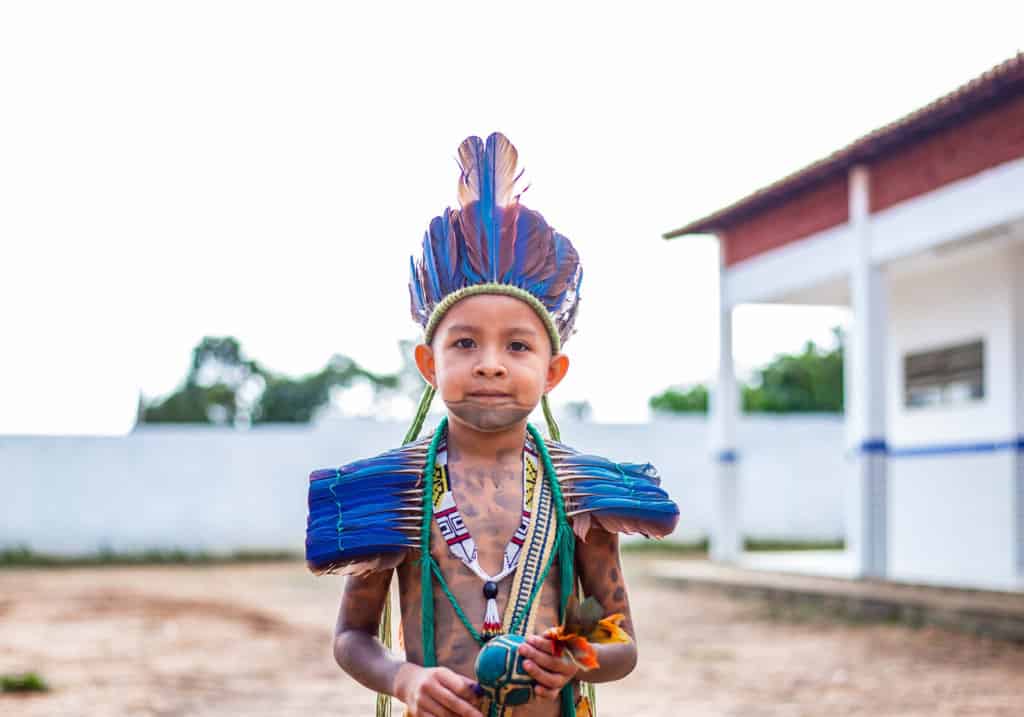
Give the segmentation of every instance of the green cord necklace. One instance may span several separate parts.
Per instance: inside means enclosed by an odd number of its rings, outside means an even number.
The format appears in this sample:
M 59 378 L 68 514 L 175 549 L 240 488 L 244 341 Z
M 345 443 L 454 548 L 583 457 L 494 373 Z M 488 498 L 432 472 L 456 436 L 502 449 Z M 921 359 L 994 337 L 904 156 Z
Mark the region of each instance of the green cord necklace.
M 447 428 L 447 416 L 439 422 L 429 447 L 424 472 L 424 496 L 420 546 L 423 663 L 425 667 L 437 666 L 433 582 L 435 575 L 443 591 L 458 616 L 478 645 L 483 645 L 485 641 L 472 625 L 445 581 L 439 566 L 430 553 L 431 528 L 433 517 L 433 485 L 438 448 Z M 543 465 L 544 475 L 550 486 L 557 521 L 555 547 L 534 586 L 525 608 L 514 615 L 510 630 L 514 634 L 523 628 L 525 618 L 538 595 L 557 556 L 561 568 L 559 618 L 564 619 L 565 608 L 574 588 L 574 559 L 575 539 L 566 515 L 561 488 L 543 438 L 532 425 L 527 424 L 527 430 L 534 442 Z M 575 717 L 572 683 L 568 683 L 561 692 L 562 714 L 568 717 Z

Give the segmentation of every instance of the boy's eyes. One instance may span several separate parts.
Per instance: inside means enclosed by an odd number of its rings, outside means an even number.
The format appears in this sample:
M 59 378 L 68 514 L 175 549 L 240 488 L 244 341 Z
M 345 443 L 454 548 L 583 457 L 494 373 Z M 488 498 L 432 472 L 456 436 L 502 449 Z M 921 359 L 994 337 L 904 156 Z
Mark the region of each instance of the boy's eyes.
M 452 345 L 455 347 L 463 349 L 471 349 L 476 347 L 476 342 L 471 338 L 463 337 L 454 341 Z M 522 341 L 513 341 L 509 343 L 508 348 L 514 352 L 522 352 L 530 350 L 530 346 Z

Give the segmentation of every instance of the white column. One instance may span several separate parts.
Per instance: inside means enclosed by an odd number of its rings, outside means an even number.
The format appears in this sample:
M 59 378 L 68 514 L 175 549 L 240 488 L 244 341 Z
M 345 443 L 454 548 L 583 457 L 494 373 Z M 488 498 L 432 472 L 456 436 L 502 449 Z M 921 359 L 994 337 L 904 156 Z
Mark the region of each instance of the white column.
M 852 169 L 849 176 L 849 220 L 852 227 L 850 253 L 850 290 L 853 318 L 851 334 L 844 369 L 849 374 L 844 377 L 847 438 L 850 467 L 846 507 L 846 527 L 847 549 L 855 559 L 857 572 L 863 577 L 884 577 L 887 571 L 887 529 L 888 513 L 886 421 L 886 336 L 888 328 L 887 287 L 883 270 L 872 263 L 870 256 L 870 235 L 869 176 L 867 168 L 859 166 Z
M 1015 416 L 1014 436 L 1016 443 L 1014 454 L 1014 500 L 1012 517 L 1013 523 L 1014 566 L 1020 584 L 1024 587 L 1024 273 L 1024 246 L 1017 246 L 1013 254 L 1012 281 L 1012 304 L 1013 360 L 1014 364 L 1013 379 L 1015 402 L 1014 410 Z
M 717 381 L 709 396 L 710 445 L 715 480 L 714 493 L 714 519 L 710 541 L 711 559 L 722 562 L 736 562 L 742 553 L 738 509 L 738 455 L 736 447 L 736 428 L 740 406 L 740 396 L 735 375 L 732 344 L 733 312 L 727 289 L 727 273 L 724 261 L 724 236 L 719 235 L 719 360 Z

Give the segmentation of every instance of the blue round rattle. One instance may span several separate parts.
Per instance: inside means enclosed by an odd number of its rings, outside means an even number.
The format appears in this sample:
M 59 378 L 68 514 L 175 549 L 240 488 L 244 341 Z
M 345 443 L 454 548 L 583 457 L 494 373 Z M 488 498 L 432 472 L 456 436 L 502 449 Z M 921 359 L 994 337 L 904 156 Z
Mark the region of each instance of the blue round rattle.
M 517 650 L 525 641 L 525 637 L 520 635 L 506 634 L 493 638 L 482 647 L 476 660 L 475 669 L 477 680 L 487 697 L 499 705 L 517 706 L 527 703 L 533 695 L 534 680 L 525 670 L 523 666 L 524 659 Z

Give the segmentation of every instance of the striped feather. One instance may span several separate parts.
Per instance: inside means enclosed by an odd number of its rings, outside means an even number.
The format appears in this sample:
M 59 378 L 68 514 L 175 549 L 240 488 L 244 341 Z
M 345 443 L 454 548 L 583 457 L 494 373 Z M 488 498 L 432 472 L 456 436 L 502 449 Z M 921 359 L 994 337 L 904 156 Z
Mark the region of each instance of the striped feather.
M 663 537 L 675 530 L 679 517 L 679 509 L 661 486 L 657 472 L 651 464 L 617 463 L 599 456 L 574 453 L 566 446 L 560 444 L 558 456 L 553 455 L 552 460 L 566 499 L 566 511 L 575 521 L 589 525 L 590 519 L 595 520 L 608 532 L 638 533 L 648 537 Z M 576 533 L 587 534 L 585 529 Z
M 397 563 L 407 550 L 418 545 L 419 526 L 422 513 L 422 474 L 425 461 L 425 442 L 421 441 L 371 458 L 354 462 L 338 468 L 315 470 L 310 474 L 306 539 L 306 559 L 309 569 L 316 574 L 332 573 L 355 574 Z

